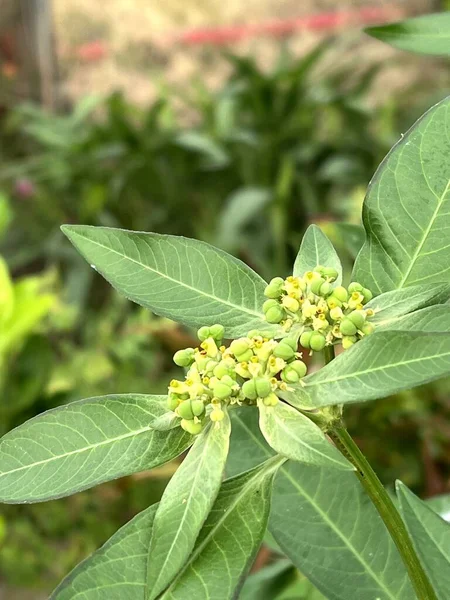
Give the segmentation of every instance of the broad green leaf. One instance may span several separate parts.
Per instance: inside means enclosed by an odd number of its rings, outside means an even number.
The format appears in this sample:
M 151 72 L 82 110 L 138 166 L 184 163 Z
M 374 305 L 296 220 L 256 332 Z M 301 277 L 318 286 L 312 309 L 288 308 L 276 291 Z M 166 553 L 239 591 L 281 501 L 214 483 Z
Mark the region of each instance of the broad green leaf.
M 269 515 L 271 494 L 274 474 L 285 459 L 280 457 L 275 457 L 255 469 L 224 482 L 210 514 L 197 540 L 195 548 L 188 562 L 179 575 L 166 591 L 160 596 L 160 600 L 184 600 L 191 598 L 198 600 L 210 600 L 214 598 L 229 600 L 235 598 L 247 572 L 251 565 L 261 544 Z
M 450 123 L 450 99 L 447 98 L 429 110 L 392 149 L 379 167 L 370 184 L 363 208 L 363 218 L 367 239 L 356 261 L 352 278 L 370 289 L 376 294 L 417 284 L 443 283 L 450 279 L 450 246 L 448 239 L 450 232 L 450 220 L 448 216 L 450 208 L 450 141 L 448 134 Z
M 433 497 L 426 500 L 426 504 L 432 508 L 441 518 L 450 523 L 450 494 L 444 494 L 437 496 Z
M 365 239 L 365 230 L 361 225 L 350 223 L 333 223 L 332 226 L 339 234 L 340 240 L 352 258 L 356 258 L 364 243 Z
M 370 321 L 378 326 L 386 327 L 396 322 L 397 318 L 427 306 L 435 305 L 445 302 L 450 296 L 450 286 L 446 284 L 433 284 L 429 285 L 420 285 L 407 288 L 386 292 L 376 297 L 367 304 L 366 308 L 370 308 L 374 310 L 375 314 Z
M 273 600 L 278 597 L 281 592 L 289 586 L 290 588 L 290 582 L 294 580 L 297 572 L 290 561 L 286 559 L 282 559 L 261 569 L 248 577 L 243 587 L 239 596 L 239 600 Z
M 336 281 L 336 285 L 340 285 L 342 281 L 342 268 L 340 260 L 331 242 L 318 226 L 314 225 L 310 225 L 306 231 L 301 244 L 299 252 L 294 263 L 293 272 L 294 276 L 302 276 L 305 272 L 313 270 L 318 265 L 333 267 L 338 271 L 338 277 Z
M 399 331 L 414 331 L 430 333 L 450 333 L 450 308 L 448 304 L 439 304 L 434 306 L 430 306 L 402 316 L 387 323 L 378 325 L 382 329 L 389 329 Z
M 196 440 L 187 456 L 170 481 L 163 495 L 155 518 L 149 553 L 149 561 L 147 574 L 148 586 L 148 600 L 154 600 L 168 586 L 188 559 L 200 531 L 218 494 L 222 479 L 228 452 L 231 427 L 228 414 L 220 423 L 211 424 Z
M 61 583 L 48 600 L 146 600 L 146 575 L 148 551 L 154 518 L 158 504 L 154 505 L 140 513 L 111 537 L 103 546 L 75 568 Z
M 111 283 L 114 287 L 128 298 L 158 314 L 193 327 L 213 324 L 219 322 L 225 326 L 227 336 L 234 337 L 245 334 L 252 329 L 275 330 L 264 319 L 261 307 L 264 300 L 264 291 L 266 284 L 258 275 L 243 263 L 226 253 L 203 242 L 182 237 L 136 232 L 110 228 L 64 225 L 62 230 L 87 261 Z
M 178 415 L 173 411 L 169 411 L 155 418 L 150 424 L 152 429 L 159 431 L 168 431 L 177 427 L 180 427 L 180 419 Z
M 450 524 L 440 517 L 425 503 L 416 496 L 401 482 L 397 481 L 396 488 L 400 506 L 400 511 L 421 562 L 435 591 L 438 600 L 448 600 L 450 587 Z
M 283 398 L 293 405 L 302 408 L 314 408 L 337 404 L 345 404 L 381 398 L 437 379 L 450 373 L 450 333 L 431 334 L 420 331 L 389 331 L 376 332 L 364 338 L 320 370 L 304 378 L 301 385 L 297 384 L 289 386 L 295 391 L 283 393 Z
M 442 13 L 432 14 L 416 17 L 400 22 L 382 26 L 370 27 L 365 30 L 369 35 L 378 39 L 399 49 L 422 54 L 440 56 L 446 56 L 450 55 L 450 12 L 443 12 Z
M 282 549 L 304 575 L 330 600 L 412 600 L 414 596 L 405 568 L 393 542 L 376 510 L 368 498 L 355 475 L 350 472 L 342 472 L 289 461 L 280 468 L 275 481 L 269 527 Z M 272 451 L 268 446 L 259 431 L 257 416 L 251 410 L 239 409 L 232 413 L 232 439 L 227 470 L 231 473 L 253 466 L 270 456 Z
M 34 418 L 6 434 L 0 441 L 0 501 L 6 503 L 24 503 L 37 502 L 66 496 L 112 479 L 161 465 L 173 459 L 190 446 L 193 438 L 180 428 L 167 432 L 153 431 L 150 424 L 155 418 L 165 412 L 165 396 L 153 396 L 137 394 L 127 394 L 91 398 L 50 410 Z
M 293 460 L 308 464 L 344 470 L 354 470 L 353 466 L 342 455 L 333 444 L 329 442 L 322 430 L 306 416 L 294 408 L 282 402 L 274 406 L 266 406 L 261 399 L 258 403 L 259 411 L 259 426 L 267 442 L 276 452 Z

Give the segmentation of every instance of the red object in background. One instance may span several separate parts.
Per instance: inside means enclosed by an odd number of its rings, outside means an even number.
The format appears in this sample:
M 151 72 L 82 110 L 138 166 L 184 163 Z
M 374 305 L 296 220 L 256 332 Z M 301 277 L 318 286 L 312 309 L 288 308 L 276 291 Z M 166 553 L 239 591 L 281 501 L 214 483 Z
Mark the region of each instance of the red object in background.
M 237 42 L 247 38 L 255 37 L 261 35 L 268 35 L 276 37 L 285 37 L 301 30 L 318 31 L 331 31 L 344 26 L 362 25 L 385 22 L 397 18 L 402 15 L 396 8 L 364 8 L 357 11 L 338 11 L 318 14 L 286 20 L 276 20 L 259 24 L 221 27 L 217 28 L 202 28 L 187 31 L 176 36 L 176 41 L 189 45 L 205 44 L 222 45 Z
M 96 62 L 106 57 L 108 53 L 108 50 L 104 42 L 97 40 L 98 41 L 89 42 L 81 45 L 76 48 L 75 54 L 77 58 L 84 62 Z

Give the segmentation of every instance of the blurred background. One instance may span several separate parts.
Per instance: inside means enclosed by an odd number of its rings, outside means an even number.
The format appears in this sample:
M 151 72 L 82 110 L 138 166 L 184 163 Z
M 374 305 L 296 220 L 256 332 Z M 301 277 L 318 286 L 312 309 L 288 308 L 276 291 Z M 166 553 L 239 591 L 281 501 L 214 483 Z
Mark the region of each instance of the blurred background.
M 424 110 L 449 93 L 450 79 L 447 61 L 408 55 L 365 36 L 363 26 L 450 8 L 445 0 L 302 0 L 227 0 L 167 0 L 163 4 L 141 0 L 109 0 L 108 6 L 85 0 L 0 0 L 0 435 L 44 410 L 81 398 L 116 392 L 163 393 L 174 372 L 173 351 L 192 344 L 193 334 L 122 299 L 80 258 L 58 230 L 62 223 L 84 223 L 183 235 L 205 240 L 238 256 L 266 278 L 288 275 L 303 233 L 310 222 L 319 223 L 336 245 L 348 272 L 364 238 L 359 216 L 366 186 L 383 156 Z M 35 506 L 0 506 L 0 599 L 41 599 L 74 566 L 140 510 L 157 501 L 177 464 L 170 464 L 160 469 L 112 482 L 73 497 Z M 450 381 L 444 381 L 388 399 L 348 409 L 346 418 L 357 440 L 386 484 L 398 477 L 424 498 L 450 491 Z M 291 598 L 321 598 L 304 583 Z M 255 568 L 265 564 L 270 552 L 264 549 Z

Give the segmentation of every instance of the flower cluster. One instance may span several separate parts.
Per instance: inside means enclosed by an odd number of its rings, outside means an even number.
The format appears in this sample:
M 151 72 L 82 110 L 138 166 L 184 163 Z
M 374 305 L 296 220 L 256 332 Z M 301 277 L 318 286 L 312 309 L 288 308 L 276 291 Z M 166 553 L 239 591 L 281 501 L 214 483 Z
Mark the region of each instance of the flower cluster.
M 280 277 L 273 278 L 265 290 L 266 300 L 263 306 L 265 317 L 268 322 L 281 324 L 286 332 L 293 331 L 301 331 L 300 342 L 302 347 L 321 352 L 326 345 L 341 343 L 345 350 L 365 335 L 372 333 L 374 328 L 369 320 L 374 311 L 363 307 L 372 297 L 372 292 L 355 281 L 346 288 L 342 286 L 333 286 L 338 274 L 336 270 L 329 267 L 318 266 L 312 271 L 307 272 L 301 277 L 291 276 L 284 280 Z
M 227 347 L 221 345 L 225 328 L 219 325 L 199 329 L 198 336 L 201 343 L 199 348 L 188 348 L 178 351 L 174 356 L 174 363 L 187 369 L 185 380 L 172 380 L 169 386 L 168 407 L 181 418 L 181 427 L 192 434 L 200 433 L 208 419 L 214 422 L 220 422 L 224 417 L 223 407 L 232 404 L 245 404 L 254 405 L 259 398 L 268 406 L 278 403 L 277 392 L 288 389 L 288 384 L 299 382 L 306 374 L 307 368 L 298 351 L 298 337 L 286 337 L 279 341 L 271 339 L 257 331 L 251 331 L 247 336 L 235 340 Z

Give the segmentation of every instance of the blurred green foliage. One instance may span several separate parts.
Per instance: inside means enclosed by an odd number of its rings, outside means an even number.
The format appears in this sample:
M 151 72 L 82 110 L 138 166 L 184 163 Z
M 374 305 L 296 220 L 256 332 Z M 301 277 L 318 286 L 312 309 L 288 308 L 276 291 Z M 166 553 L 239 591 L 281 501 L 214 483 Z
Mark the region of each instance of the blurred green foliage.
M 378 66 L 356 74 L 353 67 L 323 66 L 329 46 L 326 42 L 298 60 L 283 51 L 274 69 L 266 74 L 254 59 L 228 55 L 229 77 L 215 93 L 198 84 L 187 90 L 166 92 L 147 109 L 132 105 L 118 92 L 105 99 L 84 98 L 67 114 L 52 115 L 32 105 L 18 105 L 0 121 L 0 251 L 7 263 L 0 262 L 0 434 L 46 409 L 83 397 L 116 392 L 164 392 L 173 368 L 171 356 L 176 349 L 191 345 L 190 333 L 127 302 L 108 287 L 64 239 L 59 229 L 61 223 L 85 223 L 190 236 L 213 243 L 246 260 L 251 254 L 252 265 L 262 276 L 287 275 L 305 229 L 312 220 L 321 224 L 350 266 L 365 236 L 358 219 L 366 185 L 408 119 L 396 101 L 371 109 L 367 100 Z M 134 514 L 159 498 L 169 474 L 164 472 L 149 479 L 127 479 L 44 505 L 2 508 L 0 515 L 0 579 L 13 584 L 51 586 L 73 565 L 100 544 Z M 450 472 L 448 438 L 448 382 L 441 383 L 410 394 L 349 410 L 348 419 L 367 455 L 386 481 L 398 477 L 414 489 L 440 491 Z M 277 598 L 321 598 L 291 567 L 282 564 L 266 568 L 278 568 L 282 582 Z M 263 598 L 264 569 L 245 586 L 249 597 Z M 416 463 L 417 446 L 421 447 L 426 469 Z

